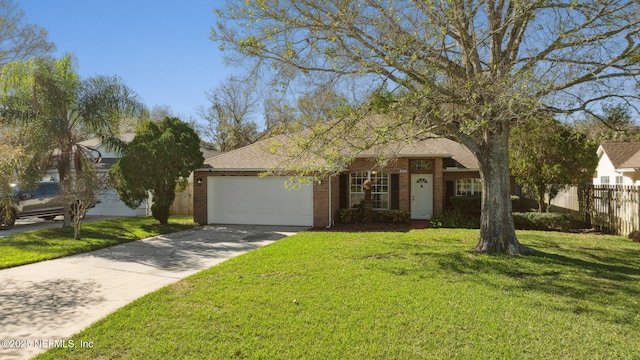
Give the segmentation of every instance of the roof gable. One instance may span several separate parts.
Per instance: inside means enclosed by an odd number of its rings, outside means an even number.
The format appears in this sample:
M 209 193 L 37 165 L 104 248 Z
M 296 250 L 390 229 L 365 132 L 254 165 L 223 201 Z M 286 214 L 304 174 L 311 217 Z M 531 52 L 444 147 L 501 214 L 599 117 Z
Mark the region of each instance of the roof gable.
M 623 143 L 603 143 L 598 150 L 598 154 L 601 158 L 605 154 L 616 169 L 635 168 L 640 168 L 640 142 L 627 142 Z

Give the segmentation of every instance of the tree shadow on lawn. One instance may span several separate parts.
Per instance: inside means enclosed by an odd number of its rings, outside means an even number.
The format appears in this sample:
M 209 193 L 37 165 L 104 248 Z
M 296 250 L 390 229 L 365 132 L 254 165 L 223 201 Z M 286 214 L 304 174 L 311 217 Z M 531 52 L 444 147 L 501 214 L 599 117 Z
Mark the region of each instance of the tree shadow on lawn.
M 156 233 L 160 235 L 179 231 L 192 229 L 198 226 L 194 225 L 177 223 L 161 224 L 158 223 L 150 224 L 137 225 L 132 228 L 127 228 L 127 226 L 116 221 L 104 221 L 103 223 L 97 224 L 91 224 L 91 227 L 87 227 L 83 226 L 81 230 L 81 238 L 89 238 L 109 240 L 116 242 L 123 242 L 143 239 L 134 230 L 138 228 L 147 234 L 152 234 Z M 69 235 L 73 236 L 73 232 L 71 230 Z
M 640 308 L 636 301 L 632 303 L 627 299 L 637 299 L 640 295 L 640 268 L 636 262 L 628 263 L 620 259 L 640 259 L 640 251 L 633 251 L 633 254 L 625 253 L 624 257 L 615 257 L 623 252 L 609 249 L 597 250 L 580 249 L 575 251 L 576 257 L 569 256 L 575 250 L 563 250 L 568 254 L 561 254 L 536 250 L 532 254 L 515 258 L 504 256 L 496 256 L 466 252 L 423 254 L 429 257 L 443 270 L 462 276 L 461 281 L 471 281 L 501 289 L 508 293 L 515 291 L 525 294 L 529 292 L 540 292 L 563 301 L 553 303 L 559 310 L 568 311 L 578 314 L 586 311 L 581 305 L 586 301 L 602 307 L 617 307 L 620 312 L 627 312 L 619 318 L 606 320 L 618 322 L 632 322 Z
M 287 236 L 274 231 L 246 231 L 222 227 L 218 227 L 214 229 L 200 228 L 192 228 L 183 232 L 161 235 L 138 241 L 132 241 L 123 246 L 112 246 L 95 252 L 77 255 L 78 258 L 90 257 L 98 260 L 114 261 L 137 264 L 144 266 L 173 271 L 186 271 L 197 270 L 209 267 L 212 260 L 228 258 L 230 254 L 235 254 L 260 247 L 264 241 L 275 241 Z

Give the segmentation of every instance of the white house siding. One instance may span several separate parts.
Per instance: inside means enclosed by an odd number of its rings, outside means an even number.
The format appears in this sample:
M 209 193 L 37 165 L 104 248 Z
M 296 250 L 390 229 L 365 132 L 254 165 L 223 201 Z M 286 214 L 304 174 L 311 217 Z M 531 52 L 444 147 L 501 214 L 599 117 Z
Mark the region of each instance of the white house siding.
M 137 209 L 132 209 L 126 206 L 119 198 L 114 188 L 105 193 L 97 195 L 100 202 L 93 208 L 89 210 L 88 215 L 120 216 L 124 217 L 143 216 L 147 216 L 151 215 L 149 201 L 144 201 Z M 96 139 L 92 139 L 81 143 L 99 151 L 102 158 L 108 161 L 98 164 L 97 171 L 99 175 L 106 177 L 109 165 L 108 159 L 111 159 L 112 164 L 113 159 L 117 159 L 121 156 L 114 151 L 106 148 Z M 42 178 L 45 180 L 52 180 L 59 181 L 58 170 L 51 170 Z M 131 141 L 133 134 L 125 135 L 125 141 Z
M 596 175 L 593 179 L 593 185 L 616 185 L 616 181 L 616 177 L 622 176 L 622 184 L 617 184 L 618 185 L 640 185 L 640 179 L 637 172 L 620 172 L 616 171 L 615 167 L 606 155 L 606 153 L 603 153 L 599 160 L 596 170 Z M 602 178 L 607 176 L 609 177 L 609 184 L 603 184 Z
M 115 190 L 111 190 L 107 193 L 99 197 L 100 203 L 93 208 L 89 210 L 88 215 L 118 216 L 123 217 L 148 216 L 150 213 L 150 209 L 148 209 L 148 202 L 144 201 L 138 208 L 132 209 L 125 205 L 119 198 Z
M 98 194 L 98 199 L 100 202 L 93 208 L 88 211 L 87 215 L 116 216 L 127 217 L 144 216 L 148 216 L 151 214 L 149 201 L 144 201 L 137 209 L 132 209 L 125 205 L 120 199 L 115 189 L 111 189 L 103 194 Z M 57 172 L 48 172 L 42 179 L 47 181 L 50 180 L 59 181 Z M 100 171 L 98 173 L 103 176 L 107 176 L 106 172 Z

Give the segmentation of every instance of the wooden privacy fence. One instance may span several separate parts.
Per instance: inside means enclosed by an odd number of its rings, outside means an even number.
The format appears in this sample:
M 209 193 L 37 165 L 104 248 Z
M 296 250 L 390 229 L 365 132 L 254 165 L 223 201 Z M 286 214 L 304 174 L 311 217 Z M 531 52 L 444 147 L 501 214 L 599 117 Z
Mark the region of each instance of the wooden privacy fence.
M 170 215 L 193 215 L 193 183 L 189 183 L 189 184 L 185 190 L 181 192 L 176 194 L 174 201 L 170 208 Z
M 584 186 L 568 188 L 551 201 L 552 211 L 571 213 L 574 218 L 585 222 L 598 229 L 625 236 L 631 232 L 640 229 L 640 186 L 606 185 L 586 185 Z

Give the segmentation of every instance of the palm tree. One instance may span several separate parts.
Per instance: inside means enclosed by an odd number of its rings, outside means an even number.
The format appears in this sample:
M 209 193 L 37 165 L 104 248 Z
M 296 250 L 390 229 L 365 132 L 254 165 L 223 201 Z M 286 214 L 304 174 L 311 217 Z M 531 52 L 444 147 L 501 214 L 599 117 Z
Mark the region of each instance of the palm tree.
M 21 129 L 30 157 L 29 170 L 38 170 L 41 174 L 55 160 L 61 182 L 69 176 L 72 168 L 81 172 L 81 159 L 94 158 L 98 156 L 92 149 L 82 146 L 80 142 L 92 137 L 100 137 L 104 142 L 117 147 L 119 122 L 124 116 L 142 116 L 146 111 L 145 106 L 138 100 L 137 95 L 116 76 L 96 76 L 82 81 L 75 70 L 76 62 L 72 55 L 68 54 L 60 59 L 41 57 L 25 62 L 11 62 L 3 68 L 0 84 L 2 93 L 2 115 L 5 120 Z
M 122 118 L 141 116 L 146 113 L 146 108 L 138 99 L 137 95 L 116 76 L 97 76 L 82 80 L 76 72 L 77 61 L 70 53 L 61 58 L 39 57 L 26 62 L 11 62 L 3 67 L 0 79 L 0 112 L 4 121 L 19 129 L 28 159 L 21 166 L 21 181 L 32 185 L 52 166 L 56 165 L 60 181 L 64 184 L 73 174 L 72 170 L 79 174 L 87 160 L 96 161 L 101 157 L 94 149 L 83 146 L 80 142 L 89 138 L 98 137 L 105 143 L 117 148 L 121 144 L 118 138 L 119 123 Z

